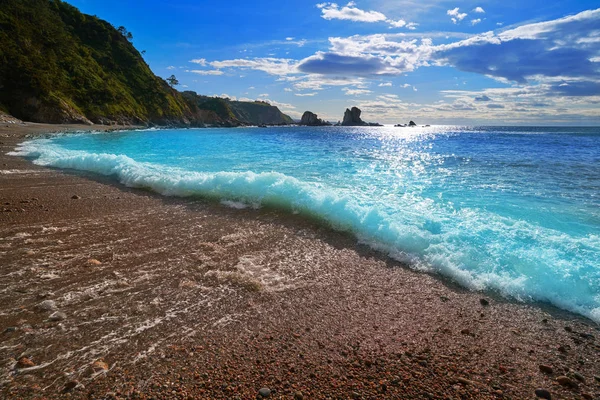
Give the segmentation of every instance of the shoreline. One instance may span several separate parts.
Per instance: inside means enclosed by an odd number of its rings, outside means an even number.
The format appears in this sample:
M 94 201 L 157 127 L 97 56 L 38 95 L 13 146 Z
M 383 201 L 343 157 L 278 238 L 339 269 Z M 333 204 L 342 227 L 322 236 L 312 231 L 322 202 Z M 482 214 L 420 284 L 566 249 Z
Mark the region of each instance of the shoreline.
M 203 201 L 172 198 L 125 187 L 102 177 L 39 167 L 22 158 L 5 156 L 29 134 L 45 134 L 52 125 L 28 124 L 24 127 L 0 127 L 1 169 L 20 172 L 0 174 L 0 194 L 5 212 L 0 213 L 0 273 L 5 284 L 0 292 L 0 325 L 1 393 L 18 398 L 60 397 L 66 387 L 71 397 L 149 397 L 254 398 L 262 387 L 270 387 L 273 398 L 292 398 L 300 391 L 304 398 L 535 398 L 534 390 L 542 388 L 561 398 L 600 397 L 600 362 L 598 358 L 600 330 L 591 320 L 542 304 L 525 304 L 457 287 L 442 277 L 416 272 L 362 245 L 348 235 L 271 210 L 234 210 Z M 44 300 L 52 300 L 66 319 L 49 318 L 54 311 L 39 309 Z M 109 130 L 115 126 L 60 126 L 59 130 Z M 16 365 L 23 356 L 35 365 Z M 552 367 L 552 373 L 540 371 L 540 365 Z M 567 375 L 566 387 L 555 379 Z

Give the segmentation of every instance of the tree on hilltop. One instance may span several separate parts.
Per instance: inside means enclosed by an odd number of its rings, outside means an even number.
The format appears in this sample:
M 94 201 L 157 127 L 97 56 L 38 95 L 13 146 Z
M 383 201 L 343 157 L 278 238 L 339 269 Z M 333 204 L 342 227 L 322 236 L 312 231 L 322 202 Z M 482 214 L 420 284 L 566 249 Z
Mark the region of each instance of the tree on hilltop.
M 168 82 L 168 83 L 172 88 L 177 85 L 179 85 L 179 81 L 177 79 L 174 75 L 171 75 L 170 77 L 165 80 Z

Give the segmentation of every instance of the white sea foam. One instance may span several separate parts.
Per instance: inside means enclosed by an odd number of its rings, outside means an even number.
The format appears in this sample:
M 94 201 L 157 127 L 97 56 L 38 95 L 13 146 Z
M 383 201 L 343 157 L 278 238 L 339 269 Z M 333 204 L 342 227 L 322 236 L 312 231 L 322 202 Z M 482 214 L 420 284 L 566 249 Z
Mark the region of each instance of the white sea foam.
M 421 225 L 408 223 L 396 215 L 402 212 L 415 212 L 414 209 L 396 210 L 394 214 L 362 205 L 352 196 L 321 185 L 311 184 L 277 172 L 196 172 L 136 161 L 124 155 L 91 153 L 64 149 L 46 138 L 23 143 L 12 155 L 35 157 L 35 164 L 81 170 L 114 176 L 122 183 L 130 187 L 147 188 L 167 196 L 198 196 L 218 199 L 229 207 L 242 208 L 248 205 L 272 206 L 291 212 L 306 213 L 320 217 L 337 229 L 351 231 L 362 241 L 402 261 L 407 261 L 417 269 L 440 273 L 473 290 L 494 289 L 523 301 L 545 301 L 600 322 L 600 299 L 598 295 L 600 276 L 597 265 L 586 264 L 586 254 L 600 255 L 600 237 L 596 235 L 575 237 L 550 229 L 545 229 L 525 221 L 508 219 L 485 211 L 465 208 L 447 216 L 428 201 L 412 201 L 420 215 L 428 215 L 428 220 Z M 573 254 L 574 262 L 566 263 L 561 254 Z M 536 246 L 521 245 L 530 242 Z

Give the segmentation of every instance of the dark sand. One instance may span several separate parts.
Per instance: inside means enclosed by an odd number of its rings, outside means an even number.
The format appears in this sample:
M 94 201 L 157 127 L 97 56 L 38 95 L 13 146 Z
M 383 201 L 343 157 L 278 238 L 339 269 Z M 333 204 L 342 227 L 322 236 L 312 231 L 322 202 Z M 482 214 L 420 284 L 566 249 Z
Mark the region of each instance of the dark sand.
M 235 210 L 204 201 L 166 198 L 145 191 L 130 189 L 103 177 L 38 167 L 23 159 L 4 155 L 28 135 L 66 128 L 35 124 L 3 126 L 0 132 L 0 398 L 195 398 L 254 399 L 262 387 L 271 388 L 270 398 L 339 399 L 534 399 L 536 388 L 548 389 L 554 399 L 600 398 L 600 331 L 595 323 L 548 306 L 516 303 L 488 293 L 470 293 L 438 277 L 416 272 L 356 243 L 356 239 L 318 224 L 270 210 Z M 39 307 L 44 300 L 52 300 L 63 315 L 52 312 Z M 553 370 L 540 371 L 542 363 Z

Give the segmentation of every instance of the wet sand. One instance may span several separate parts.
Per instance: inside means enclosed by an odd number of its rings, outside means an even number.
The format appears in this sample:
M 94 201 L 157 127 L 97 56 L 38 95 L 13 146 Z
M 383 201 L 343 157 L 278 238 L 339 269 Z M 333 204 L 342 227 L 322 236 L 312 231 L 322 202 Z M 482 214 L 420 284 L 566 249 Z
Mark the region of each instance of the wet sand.
M 546 305 L 516 303 L 490 293 L 471 293 L 439 277 L 417 272 L 363 246 L 350 235 L 333 231 L 325 226 L 271 210 L 236 210 L 202 200 L 165 198 L 146 191 L 127 188 L 104 177 L 39 167 L 21 158 L 5 155 L 28 135 L 85 127 L 0 125 L 0 398 L 58 398 L 255 399 L 263 387 L 271 390 L 270 398 L 303 399 L 534 399 L 536 388 L 548 391 L 554 399 L 600 398 L 600 329 L 593 322 Z

